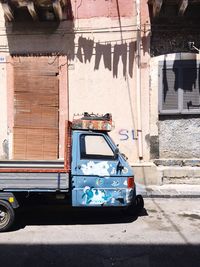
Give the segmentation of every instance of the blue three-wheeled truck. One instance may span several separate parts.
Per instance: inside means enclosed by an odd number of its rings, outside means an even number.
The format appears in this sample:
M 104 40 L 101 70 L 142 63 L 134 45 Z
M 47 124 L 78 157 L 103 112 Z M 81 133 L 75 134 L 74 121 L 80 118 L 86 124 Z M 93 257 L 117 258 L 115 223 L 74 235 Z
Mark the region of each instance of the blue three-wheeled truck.
M 15 220 L 15 211 L 33 198 L 40 204 L 41 199 L 51 199 L 52 203 L 56 202 L 62 204 L 74 207 L 117 207 L 122 208 L 128 212 L 139 212 L 144 206 L 142 195 L 136 195 L 136 188 L 134 180 L 134 173 L 125 158 L 119 151 L 117 147 L 107 133 L 112 129 L 112 118 L 110 114 L 99 116 L 92 114 L 84 113 L 83 116 L 75 119 L 71 122 L 66 122 L 65 143 L 65 156 L 64 163 L 61 167 L 57 162 L 28 161 L 24 161 L 16 165 L 15 161 L 0 162 L 0 232 L 7 231 L 13 224 Z

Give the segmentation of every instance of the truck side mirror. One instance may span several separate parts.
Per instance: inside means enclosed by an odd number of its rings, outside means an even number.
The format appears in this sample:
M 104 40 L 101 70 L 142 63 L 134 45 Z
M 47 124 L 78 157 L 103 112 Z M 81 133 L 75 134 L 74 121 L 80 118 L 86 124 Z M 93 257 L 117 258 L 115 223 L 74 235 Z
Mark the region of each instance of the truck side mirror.
M 114 158 L 117 159 L 118 157 L 119 151 L 118 147 L 116 148 L 115 149 L 114 154 Z

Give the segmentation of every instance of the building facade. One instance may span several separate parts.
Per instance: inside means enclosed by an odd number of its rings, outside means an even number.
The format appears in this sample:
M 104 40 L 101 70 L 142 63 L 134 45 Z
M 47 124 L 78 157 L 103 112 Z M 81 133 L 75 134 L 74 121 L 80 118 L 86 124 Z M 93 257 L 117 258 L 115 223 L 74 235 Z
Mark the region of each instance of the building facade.
M 200 124 L 200 116 L 199 58 L 199 50 L 200 44 L 199 39 L 200 1 L 149 1 L 149 11 L 151 23 L 150 66 L 150 137 L 150 158 L 156 164 L 159 175 L 158 180 L 162 183 L 190 183 L 195 184 L 199 183 L 200 174 L 199 170 L 200 142 L 199 128 Z
M 1 74 L 4 84 L 1 88 L 1 97 L 4 103 L 1 107 L 3 116 L 1 124 L 1 158 L 16 159 L 49 159 L 63 158 L 63 127 L 65 119 L 72 119 L 74 113 L 82 113 L 86 111 L 90 113 L 112 113 L 115 123 L 114 138 L 121 146 L 132 162 L 136 161 L 138 157 L 137 138 L 137 107 L 135 103 L 137 82 L 135 78 L 139 73 L 137 65 L 137 37 L 140 24 L 137 12 L 141 7 L 133 1 L 104 1 L 100 4 L 93 0 L 85 1 L 66 1 L 61 14 L 58 18 L 54 9 L 41 1 L 32 6 L 32 14 L 27 6 L 20 7 L 20 1 L 13 1 L 13 5 L 3 3 L 1 11 Z M 51 140 L 42 150 L 40 149 L 47 139 Z M 148 114 L 148 107 L 146 107 L 146 114 Z M 148 160 L 148 155 L 143 156 Z M 48 86 L 51 87 L 48 94 Z
M 112 113 L 115 124 L 115 128 L 111 135 L 123 153 L 127 155 L 129 161 L 135 169 L 137 181 L 146 184 L 161 184 L 172 170 L 175 164 L 178 169 L 182 165 L 198 169 L 199 147 L 199 119 L 198 110 L 199 100 L 198 55 L 194 48 L 189 49 L 188 42 L 194 42 L 198 48 L 198 27 L 196 23 L 199 19 L 197 10 L 200 5 L 199 1 L 192 1 L 188 5 L 187 1 L 151 0 L 104 0 L 100 1 L 90 0 L 25 1 L 14 0 L 10 1 L 1 1 L 0 14 L 0 75 L 1 79 L 0 96 L 1 101 L 0 110 L 1 114 L 0 121 L 0 159 L 5 160 L 55 160 L 64 158 L 64 130 L 65 120 L 72 119 L 74 114 L 86 112 L 92 113 Z M 189 32 L 186 36 L 185 26 Z

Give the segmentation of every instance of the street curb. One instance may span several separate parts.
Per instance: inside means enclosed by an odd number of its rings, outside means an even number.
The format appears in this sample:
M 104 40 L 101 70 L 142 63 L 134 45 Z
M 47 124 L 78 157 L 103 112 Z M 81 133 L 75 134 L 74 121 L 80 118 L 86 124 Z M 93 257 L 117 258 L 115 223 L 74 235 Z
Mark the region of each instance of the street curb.
M 173 184 L 167 185 L 169 184 L 159 186 L 155 185 L 149 186 L 145 186 L 140 184 L 136 184 L 136 188 L 137 194 L 141 194 L 143 197 L 144 198 L 200 198 L 200 185 L 195 185 Z
M 158 194 L 153 195 L 155 194 L 147 195 L 141 194 L 145 200 L 145 198 L 200 198 L 200 195 L 186 194 L 179 194 L 175 195 L 165 194 L 156 195 Z

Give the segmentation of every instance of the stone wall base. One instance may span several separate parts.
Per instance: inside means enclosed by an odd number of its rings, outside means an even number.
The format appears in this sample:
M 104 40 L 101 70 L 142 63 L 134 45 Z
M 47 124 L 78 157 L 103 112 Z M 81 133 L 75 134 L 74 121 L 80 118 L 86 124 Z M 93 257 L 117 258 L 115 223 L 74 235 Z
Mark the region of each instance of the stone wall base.
M 156 165 L 152 162 L 135 163 L 132 166 L 134 170 L 136 183 L 146 185 L 154 185 L 175 184 L 183 184 L 200 185 L 200 160 L 198 159 L 191 160 L 191 159 L 186 160 L 179 159 L 174 160 L 161 160 L 155 161 Z

